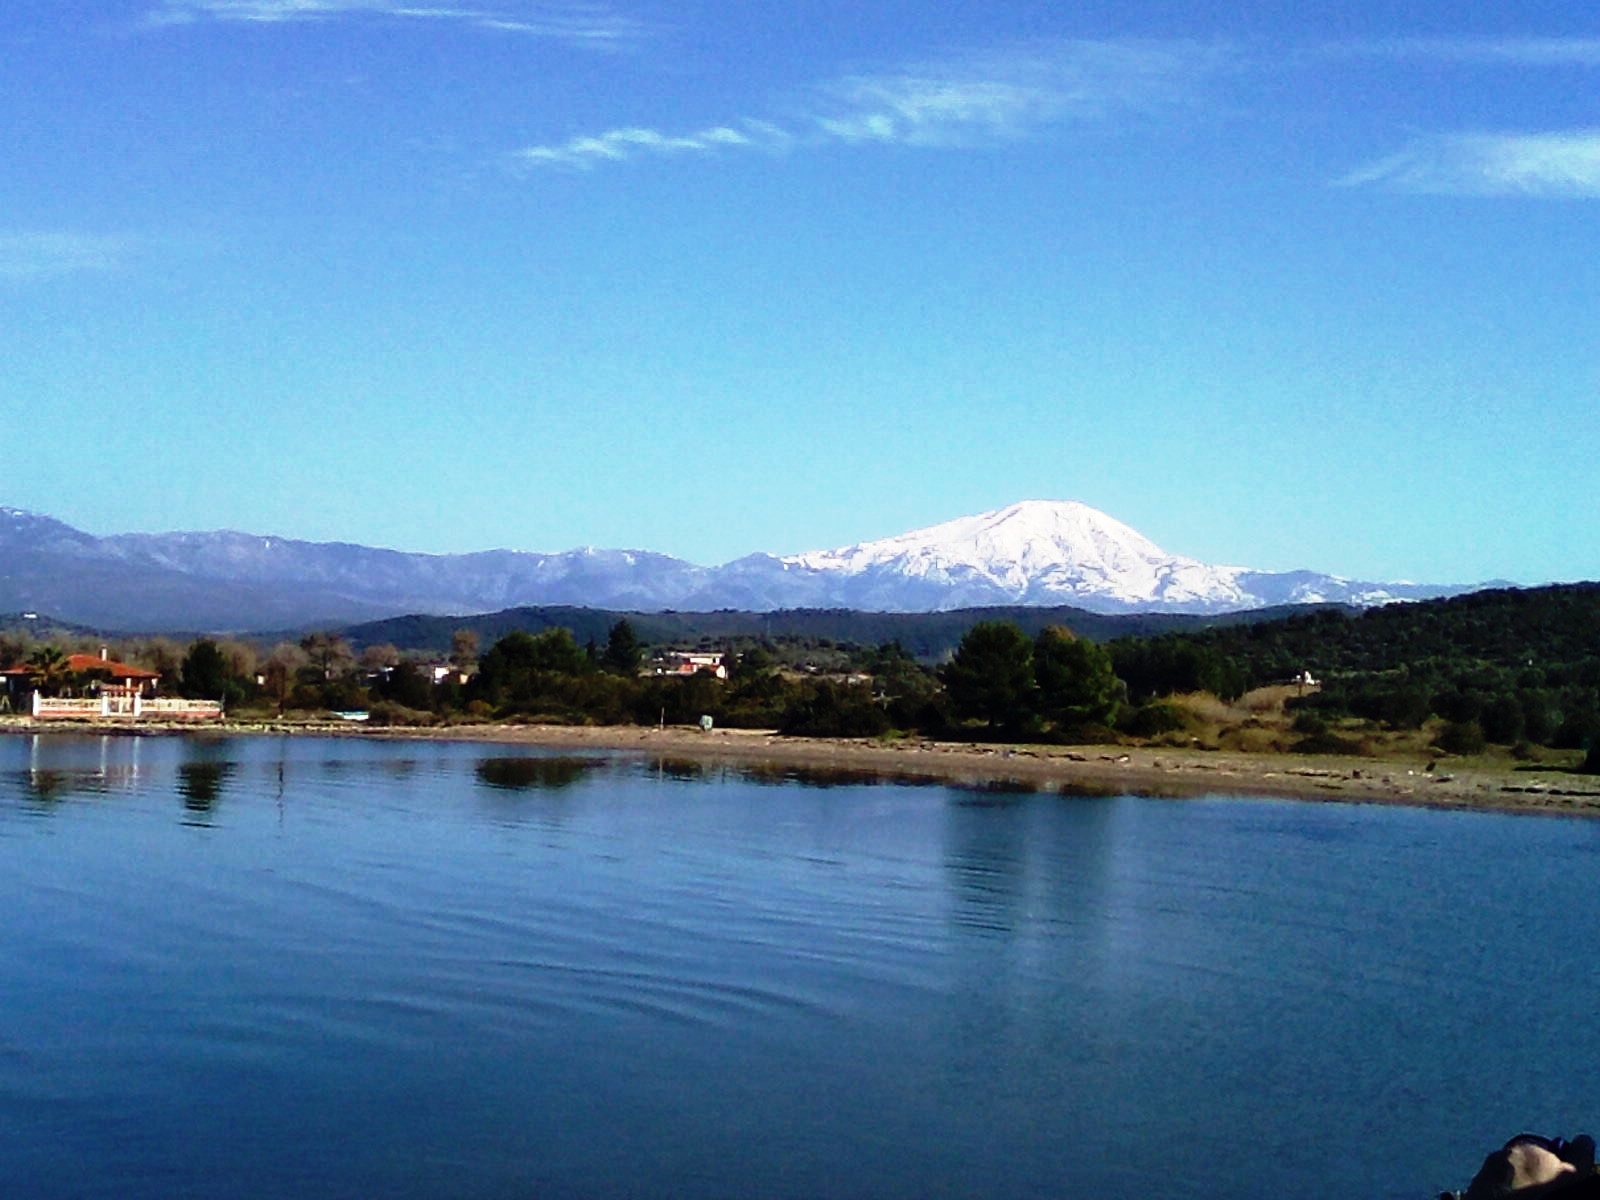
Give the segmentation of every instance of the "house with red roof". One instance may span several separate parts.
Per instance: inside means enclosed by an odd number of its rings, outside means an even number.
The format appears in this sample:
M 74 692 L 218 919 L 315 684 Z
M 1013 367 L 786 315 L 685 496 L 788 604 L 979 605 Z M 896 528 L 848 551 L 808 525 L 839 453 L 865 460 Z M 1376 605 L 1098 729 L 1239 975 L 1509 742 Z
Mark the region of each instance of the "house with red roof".
M 0 671 L 10 709 L 20 712 L 26 711 L 38 719 L 89 719 L 162 715 L 182 719 L 213 719 L 222 717 L 222 706 L 215 702 L 156 698 L 161 677 L 159 672 L 110 659 L 107 648 L 102 646 L 98 655 L 81 653 L 64 656 L 49 671 L 73 695 L 45 696 L 39 686 L 43 672 L 38 664 L 20 663 Z
M 64 657 L 57 669 L 62 677 L 76 681 L 86 679 L 90 685 L 153 696 L 161 678 L 159 672 L 109 659 L 108 648 L 102 647 L 98 654 L 76 653 Z M 0 672 L 9 682 L 16 681 L 26 684 L 40 676 L 37 667 L 26 663 L 17 663 Z

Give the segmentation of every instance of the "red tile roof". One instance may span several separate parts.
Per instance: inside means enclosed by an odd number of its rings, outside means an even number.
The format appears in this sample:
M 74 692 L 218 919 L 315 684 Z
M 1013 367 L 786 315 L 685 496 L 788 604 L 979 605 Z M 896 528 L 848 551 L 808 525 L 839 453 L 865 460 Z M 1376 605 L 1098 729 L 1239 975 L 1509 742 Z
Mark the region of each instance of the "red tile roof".
M 114 660 L 104 659 L 94 654 L 73 654 L 64 659 L 67 672 L 103 672 L 115 679 L 144 680 L 158 680 L 161 673 Z M 20 663 L 0 671 L 0 675 L 32 675 L 37 673 L 26 664 Z
M 159 679 L 159 672 L 123 663 L 116 660 L 103 659 L 94 654 L 74 654 L 67 657 L 68 671 L 79 672 L 105 671 L 115 678 L 148 679 Z

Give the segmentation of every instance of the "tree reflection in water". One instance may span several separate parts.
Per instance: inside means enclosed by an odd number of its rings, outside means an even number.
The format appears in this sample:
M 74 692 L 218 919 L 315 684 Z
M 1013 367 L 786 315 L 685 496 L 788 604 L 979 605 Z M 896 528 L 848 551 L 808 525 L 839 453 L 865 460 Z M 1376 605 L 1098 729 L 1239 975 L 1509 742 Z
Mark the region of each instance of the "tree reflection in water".
M 738 770 L 739 777 L 748 782 L 764 786 L 781 786 L 795 784 L 812 788 L 855 787 L 886 784 L 900 786 L 933 786 L 939 782 L 935 779 L 916 775 L 858 768 L 760 763 L 741 766 Z
M 708 772 L 706 764 L 697 760 L 663 756 L 658 756 L 650 762 L 650 773 L 659 779 L 666 778 L 682 782 L 696 781 L 705 778 Z
M 477 779 L 489 787 L 505 790 L 550 790 L 566 788 L 600 765 L 599 760 L 565 757 L 504 756 L 480 759 L 474 768 Z
M 232 761 L 214 761 L 200 760 L 178 764 L 178 792 L 182 797 L 185 810 L 194 814 L 209 814 L 220 796 L 224 782 L 234 773 L 235 765 Z
M 22 774 L 29 789 L 39 800 L 51 802 L 63 799 L 73 791 L 82 787 L 81 772 L 76 776 L 61 770 L 46 768 L 36 768 Z
M 966 781 L 952 781 L 946 785 L 959 795 L 956 804 L 970 807 L 1003 806 L 1037 794 L 1043 789 L 1036 782 L 1011 778 L 997 778 Z

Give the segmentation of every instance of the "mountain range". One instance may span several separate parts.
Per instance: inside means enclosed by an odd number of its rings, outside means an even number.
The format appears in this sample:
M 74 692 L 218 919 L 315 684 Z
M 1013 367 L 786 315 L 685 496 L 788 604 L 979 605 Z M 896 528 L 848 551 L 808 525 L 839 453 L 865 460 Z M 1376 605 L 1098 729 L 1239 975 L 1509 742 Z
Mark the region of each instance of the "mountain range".
M 1031 500 L 884 539 L 784 557 L 759 552 L 713 568 L 648 551 L 585 548 L 550 554 L 508 550 L 436 555 L 227 531 L 95 536 L 44 515 L 0 507 L 0 610 L 32 610 L 111 631 L 245 631 L 346 623 L 404 614 L 469 614 L 527 605 L 572 605 L 633 611 L 827 608 L 920 613 L 989 605 L 1074 606 L 1097 613 L 1215 613 L 1301 603 L 1377 604 L 1461 593 L 1474 587 L 1357 581 L 1314 571 L 1271 572 L 1215 565 L 1168 553 L 1128 526 L 1080 502 Z

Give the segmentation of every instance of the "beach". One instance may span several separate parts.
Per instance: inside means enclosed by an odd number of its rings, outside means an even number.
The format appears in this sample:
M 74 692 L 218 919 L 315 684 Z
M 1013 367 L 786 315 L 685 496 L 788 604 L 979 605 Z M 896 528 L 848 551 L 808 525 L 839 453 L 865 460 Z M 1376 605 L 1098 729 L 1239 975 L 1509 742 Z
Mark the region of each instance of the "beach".
M 798 738 L 761 730 L 702 730 L 693 727 L 579 726 L 529 724 L 475 724 L 435 727 L 379 727 L 344 721 L 231 722 L 201 726 L 169 723 L 41 723 L 15 718 L 0 721 L 0 733 L 41 735 L 348 736 L 367 738 L 444 740 L 538 747 L 573 753 L 622 751 L 686 761 L 807 772 L 849 773 L 952 782 L 976 786 L 1012 785 L 1054 790 L 1184 797 L 1218 794 L 1567 815 L 1600 815 L 1600 778 L 1546 767 L 1489 765 L 1443 757 L 1412 761 L 1286 754 L 1255 754 L 1142 746 L 1091 745 L 1067 747 L 901 739 Z

